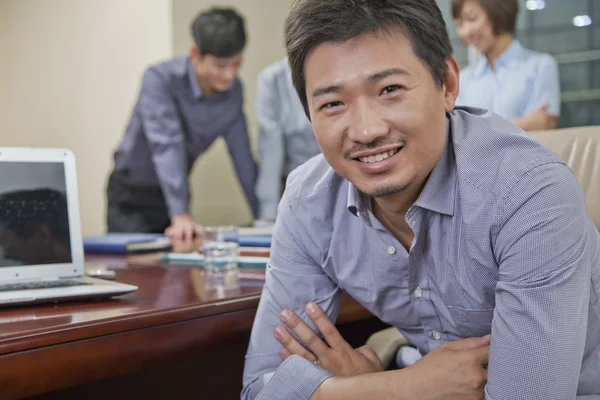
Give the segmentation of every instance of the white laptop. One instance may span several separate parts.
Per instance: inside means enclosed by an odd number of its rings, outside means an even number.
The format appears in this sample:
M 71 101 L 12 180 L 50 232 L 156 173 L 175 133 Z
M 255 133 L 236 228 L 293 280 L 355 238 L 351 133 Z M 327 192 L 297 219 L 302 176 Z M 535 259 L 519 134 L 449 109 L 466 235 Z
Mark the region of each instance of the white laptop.
M 85 298 L 96 298 L 109 297 L 134 291 L 138 287 L 111 281 L 86 277 L 84 273 L 84 257 L 79 206 L 75 157 L 69 149 L 0 148 L 0 306 L 58 301 Z

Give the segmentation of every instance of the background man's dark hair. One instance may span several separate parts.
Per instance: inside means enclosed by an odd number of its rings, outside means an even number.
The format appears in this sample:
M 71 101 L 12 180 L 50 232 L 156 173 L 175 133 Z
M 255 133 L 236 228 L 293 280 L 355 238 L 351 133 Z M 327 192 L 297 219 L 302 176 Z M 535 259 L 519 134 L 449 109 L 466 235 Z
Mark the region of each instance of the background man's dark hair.
M 434 79 L 441 87 L 448 72 L 446 61 L 452 54 L 452 48 L 443 16 L 435 0 L 295 0 L 285 24 L 285 35 L 288 58 L 292 72 L 292 80 L 307 114 L 309 114 L 305 86 L 304 63 L 307 55 L 313 48 L 327 42 L 342 43 L 363 34 L 382 34 L 400 32 L 410 39 L 414 53 L 428 64 Z
M 67 201 L 65 194 L 53 189 L 34 189 L 9 192 L 0 195 L 0 226 L 21 238 L 26 239 L 32 235 L 44 225 L 55 235 L 56 239 L 68 249 L 70 245 L 70 236 Z
M 490 21 L 495 35 L 506 33 L 514 34 L 516 27 L 516 21 L 519 9 L 518 0 L 474 0 L 484 10 Z M 454 19 L 458 19 L 460 16 L 466 0 L 453 0 L 451 8 L 452 14 Z
M 229 8 L 214 8 L 200 13 L 194 20 L 191 26 L 192 36 L 201 56 L 208 55 L 212 55 L 219 58 L 228 58 L 242 52 L 246 43 L 246 35 L 243 17 L 233 9 Z

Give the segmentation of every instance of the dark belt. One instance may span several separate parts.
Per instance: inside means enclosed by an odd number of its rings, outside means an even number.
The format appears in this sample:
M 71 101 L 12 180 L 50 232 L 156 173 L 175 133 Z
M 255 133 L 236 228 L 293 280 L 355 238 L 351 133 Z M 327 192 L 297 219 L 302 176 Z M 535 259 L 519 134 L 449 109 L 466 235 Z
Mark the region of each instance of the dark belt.
M 120 184 L 127 187 L 149 193 L 158 193 L 162 194 L 162 190 L 159 185 L 147 184 L 137 182 L 133 179 L 128 170 L 120 170 L 114 169 L 111 174 L 109 179 L 113 179 Z

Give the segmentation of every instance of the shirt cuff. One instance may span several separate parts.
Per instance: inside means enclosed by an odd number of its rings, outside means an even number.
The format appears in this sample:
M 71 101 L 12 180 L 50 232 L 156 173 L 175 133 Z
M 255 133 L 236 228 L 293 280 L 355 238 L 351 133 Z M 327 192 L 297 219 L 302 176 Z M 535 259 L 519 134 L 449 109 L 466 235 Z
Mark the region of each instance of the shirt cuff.
M 256 400 L 278 400 L 282 399 L 291 400 L 309 400 L 313 393 L 322 383 L 326 379 L 333 376 L 333 373 L 313 363 L 298 355 L 293 355 L 285 360 L 280 366 L 264 388 L 257 397 Z
M 179 199 L 172 198 L 167 200 L 167 204 L 169 212 L 169 217 L 173 217 L 178 215 L 187 214 L 189 213 L 189 202 L 187 201 L 179 201 Z

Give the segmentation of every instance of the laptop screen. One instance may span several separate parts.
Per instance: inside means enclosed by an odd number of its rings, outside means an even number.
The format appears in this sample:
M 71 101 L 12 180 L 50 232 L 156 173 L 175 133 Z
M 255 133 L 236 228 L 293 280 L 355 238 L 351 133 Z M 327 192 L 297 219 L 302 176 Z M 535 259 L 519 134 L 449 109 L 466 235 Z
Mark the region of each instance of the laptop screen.
M 71 263 L 72 260 L 64 162 L 2 162 L 0 166 L 0 267 L 65 263 Z

